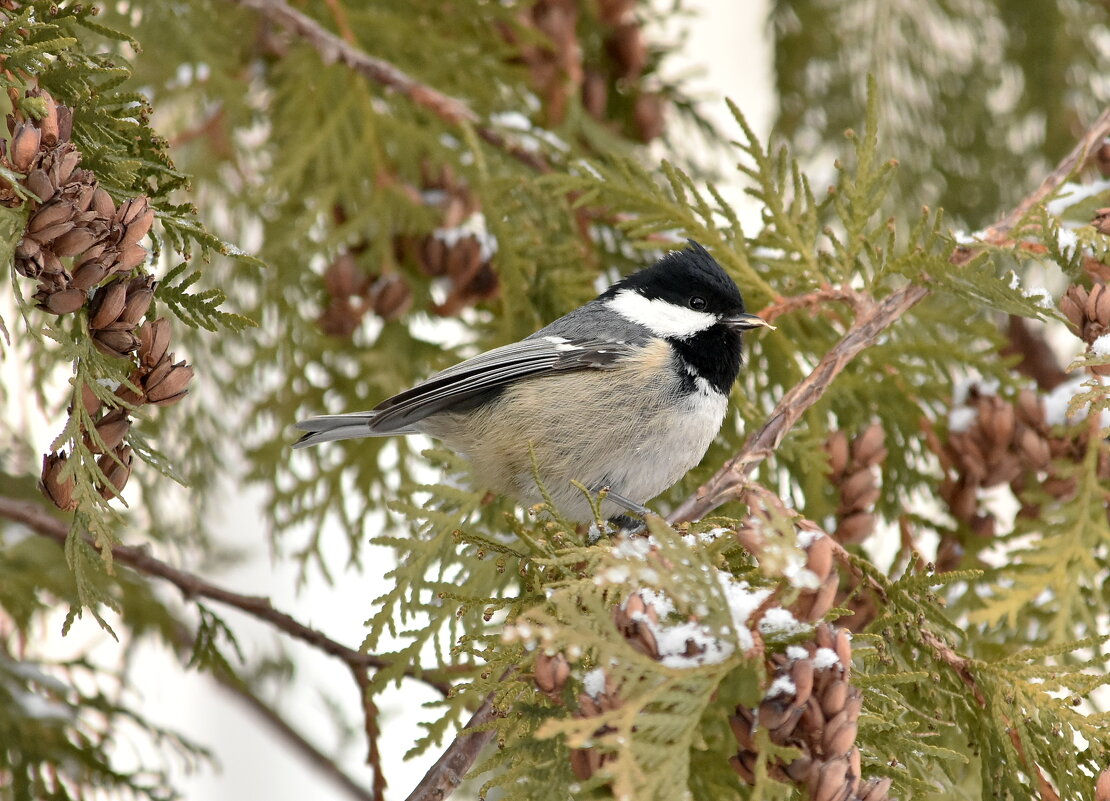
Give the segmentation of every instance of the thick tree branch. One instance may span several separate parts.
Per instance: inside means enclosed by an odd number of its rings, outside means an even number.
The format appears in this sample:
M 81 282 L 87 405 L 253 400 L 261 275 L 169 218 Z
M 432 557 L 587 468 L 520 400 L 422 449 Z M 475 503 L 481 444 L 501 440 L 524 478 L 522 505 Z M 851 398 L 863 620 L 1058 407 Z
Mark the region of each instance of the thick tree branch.
M 464 101 L 450 96 L 422 83 L 387 61 L 371 56 L 339 36 L 327 30 L 314 20 L 280 0 L 229 0 L 239 5 L 255 11 L 312 46 L 326 63 L 339 62 L 371 81 L 401 94 L 417 105 L 431 112 L 449 125 L 471 127 L 480 138 L 518 161 L 539 172 L 549 172 L 550 166 L 540 154 L 514 141 L 483 121 Z
M 141 548 L 120 545 L 111 548 L 114 560 L 147 575 L 164 579 L 178 588 L 186 598 L 207 598 L 235 608 L 272 625 L 283 632 L 343 661 L 353 669 L 386 668 L 392 664 L 390 660 L 376 655 L 363 653 L 333 640 L 323 633 L 301 623 L 290 615 L 275 608 L 267 597 L 245 595 L 225 589 L 200 577 L 174 567 L 152 556 Z M 41 535 L 64 545 L 68 535 L 68 525 L 35 503 L 0 496 L 0 517 L 19 522 Z M 449 682 L 434 679 L 413 668 L 405 668 L 404 675 L 425 682 L 445 695 L 452 689 Z
M 492 728 L 476 731 L 472 730 L 489 723 L 496 717 L 494 706 L 493 693 L 489 693 L 459 734 L 444 752 L 405 801 L 442 801 L 450 796 L 463 780 L 479 754 L 496 733 Z
M 668 520 L 676 523 L 700 518 L 737 496 L 756 467 L 773 451 L 802 416 L 823 394 L 848 363 L 857 355 L 876 341 L 883 331 L 929 294 L 930 290 L 924 285 L 912 285 L 896 291 L 881 301 L 862 307 L 857 303 L 857 319 L 844 335 L 822 359 L 810 374 L 784 396 L 761 427 L 745 441 L 739 452 L 723 465 L 714 476 L 671 513 Z M 1033 192 L 978 237 L 986 245 L 1005 246 L 1012 243 L 1011 232 L 1032 209 L 1052 194 L 1079 168 L 1084 165 L 1110 133 L 1110 108 L 1106 108 L 1086 131 L 1074 148 L 1041 183 Z M 951 260 L 958 264 L 966 263 L 974 255 L 971 247 L 961 246 L 952 253 Z

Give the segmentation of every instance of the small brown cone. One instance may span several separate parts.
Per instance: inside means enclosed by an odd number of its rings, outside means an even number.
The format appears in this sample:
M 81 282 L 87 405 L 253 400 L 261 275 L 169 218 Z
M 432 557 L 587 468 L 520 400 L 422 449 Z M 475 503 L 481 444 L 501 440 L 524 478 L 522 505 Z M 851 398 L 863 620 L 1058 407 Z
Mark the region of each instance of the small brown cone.
M 1098 775 L 1095 786 L 1095 801 L 1110 801 L 1110 768 L 1104 770 Z
M 374 283 L 370 291 L 370 299 L 372 307 L 375 313 L 387 321 L 395 320 L 403 315 L 412 305 L 412 291 L 405 279 L 397 275 L 385 274 Z
M 117 408 L 110 410 L 99 419 L 95 424 L 96 433 L 100 441 L 91 436 L 87 438 L 86 444 L 93 453 L 104 453 L 116 449 L 124 440 L 131 427 L 131 422 L 125 409 Z
M 534 665 L 533 680 L 539 690 L 554 700 L 559 699 L 570 675 L 570 665 L 566 658 L 561 652 L 550 656 L 542 651 L 537 654 Z
M 141 364 L 151 369 L 165 357 L 170 339 L 170 328 L 168 320 L 164 318 L 145 322 L 140 328 L 138 333 L 140 341 L 138 353 Z
M 118 358 L 124 358 L 137 349 L 140 343 L 138 337 L 129 331 L 117 330 L 104 330 L 94 332 L 92 339 L 94 346 L 103 354 Z
M 102 455 L 98 460 L 97 464 L 108 480 L 108 484 L 101 487 L 100 494 L 106 501 L 116 497 L 122 492 L 130 476 L 133 458 L 131 446 L 123 444 L 110 453 Z
M 43 459 L 40 486 L 40 490 L 55 506 L 64 511 L 75 509 L 77 504 L 73 496 L 75 484 L 72 474 L 62 480 L 61 473 L 67 461 L 67 454 L 63 451 L 59 453 L 44 454 Z
M 52 314 L 59 315 L 68 314 L 76 311 L 84 305 L 87 296 L 85 291 L 77 288 L 70 288 L 57 291 L 48 292 L 41 290 L 34 295 L 38 308 Z
M 1099 208 L 1095 213 L 1091 223 L 1095 230 L 1104 235 L 1110 235 L 1110 208 Z
M 173 354 L 168 354 L 151 372 L 143 382 L 143 389 L 148 402 L 160 406 L 171 405 L 181 400 L 188 392 L 187 387 L 194 374 L 194 369 L 184 361 L 173 363 Z

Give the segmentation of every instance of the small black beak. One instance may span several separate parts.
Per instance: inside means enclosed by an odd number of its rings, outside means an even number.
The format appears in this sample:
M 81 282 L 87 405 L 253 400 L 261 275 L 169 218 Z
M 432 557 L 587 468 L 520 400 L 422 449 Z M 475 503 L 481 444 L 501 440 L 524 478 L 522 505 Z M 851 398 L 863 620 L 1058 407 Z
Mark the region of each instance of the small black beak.
M 748 314 L 739 314 L 726 317 L 721 321 L 726 325 L 737 330 L 748 330 L 761 327 L 767 328 L 774 331 L 776 327 L 756 315 Z

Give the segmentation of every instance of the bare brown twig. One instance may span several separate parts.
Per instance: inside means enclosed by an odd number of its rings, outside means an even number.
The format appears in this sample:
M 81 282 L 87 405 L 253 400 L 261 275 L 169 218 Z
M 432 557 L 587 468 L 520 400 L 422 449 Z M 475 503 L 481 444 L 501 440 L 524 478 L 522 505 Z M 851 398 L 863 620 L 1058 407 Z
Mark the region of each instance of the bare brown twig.
M 493 693 L 489 693 L 463 729 L 456 737 L 405 801 L 442 801 L 450 796 L 464 778 L 480 752 L 493 737 L 495 732 L 492 728 L 477 731 L 473 730 L 492 722 L 496 716 Z
M 817 290 L 798 295 L 778 299 L 759 311 L 756 315 L 770 323 L 784 314 L 833 301 L 843 302 L 857 312 L 865 310 L 870 300 L 869 296 L 859 291 L 849 287 L 831 286 L 826 285 Z
M 353 669 L 354 678 L 359 690 L 363 710 L 364 728 L 368 743 L 366 763 L 373 769 L 373 801 L 384 801 L 384 795 L 387 784 L 382 763 L 380 749 L 380 742 L 381 730 L 379 724 L 380 713 L 373 697 L 373 691 L 369 678 L 363 670 Z
M 380 656 L 360 652 L 334 640 L 318 630 L 302 624 L 290 615 L 275 608 L 267 597 L 245 595 L 225 589 L 200 577 L 174 567 L 150 555 L 142 548 L 118 545 L 112 548 L 113 559 L 144 574 L 164 579 L 178 588 L 186 598 L 207 598 L 235 608 L 272 625 L 283 632 L 343 661 L 353 669 L 388 668 L 393 662 Z M 68 525 L 35 503 L 0 496 L 0 517 L 22 523 L 39 534 L 64 545 L 68 535 Z M 405 668 L 404 675 L 430 685 L 445 695 L 452 689 L 449 682 L 431 678 L 417 669 Z
M 855 356 L 874 343 L 882 332 L 931 292 L 925 285 L 910 285 L 894 292 L 879 302 L 873 300 L 866 306 L 857 305 L 857 319 L 809 375 L 784 396 L 761 427 L 747 439 L 738 453 L 722 466 L 714 476 L 671 513 L 668 520 L 673 523 L 697 519 L 736 497 L 756 467 L 774 450 L 807 410 L 820 398 L 843 369 Z M 1000 247 L 1012 244 L 1011 232 L 1032 209 L 1059 188 L 1065 180 L 1087 161 L 1110 132 L 1110 108 L 1106 108 L 1086 131 L 1074 148 L 1040 184 L 1013 209 L 984 231 L 979 238 L 983 244 Z M 952 253 L 951 261 L 962 264 L 970 260 L 974 252 L 971 247 L 961 246 Z
M 480 138 L 518 161 L 539 172 L 549 172 L 550 167 L 542 155 L 511 139 L 485 122 L 462 100 L 445 94 L 417 80 L 389 62 L 369 55 L 349 42 L 327 30 L 314 20 L 286 4 L 283 0 L 229 0 L 239 5 L 257 12 L 308 43 L 317 51 L 325 62 L 340 62 L 369 80 L 402 94 L 417 105 L 429 111 L 450 125 L 472 128 Z

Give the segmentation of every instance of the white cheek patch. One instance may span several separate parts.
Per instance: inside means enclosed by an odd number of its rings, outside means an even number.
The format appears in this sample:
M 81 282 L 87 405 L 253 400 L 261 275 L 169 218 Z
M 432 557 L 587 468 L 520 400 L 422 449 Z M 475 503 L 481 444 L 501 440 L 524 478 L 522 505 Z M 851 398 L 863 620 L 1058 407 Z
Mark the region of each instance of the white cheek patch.
M 646 327 L 657 336 L 683 338 L 692 336 L 713 326 L 718 321 L 714 315 L 676 305 L 661 299 L 649 299 L 633 290 L 624 289 L 607 302 L 607 306 L 628 320 Z

